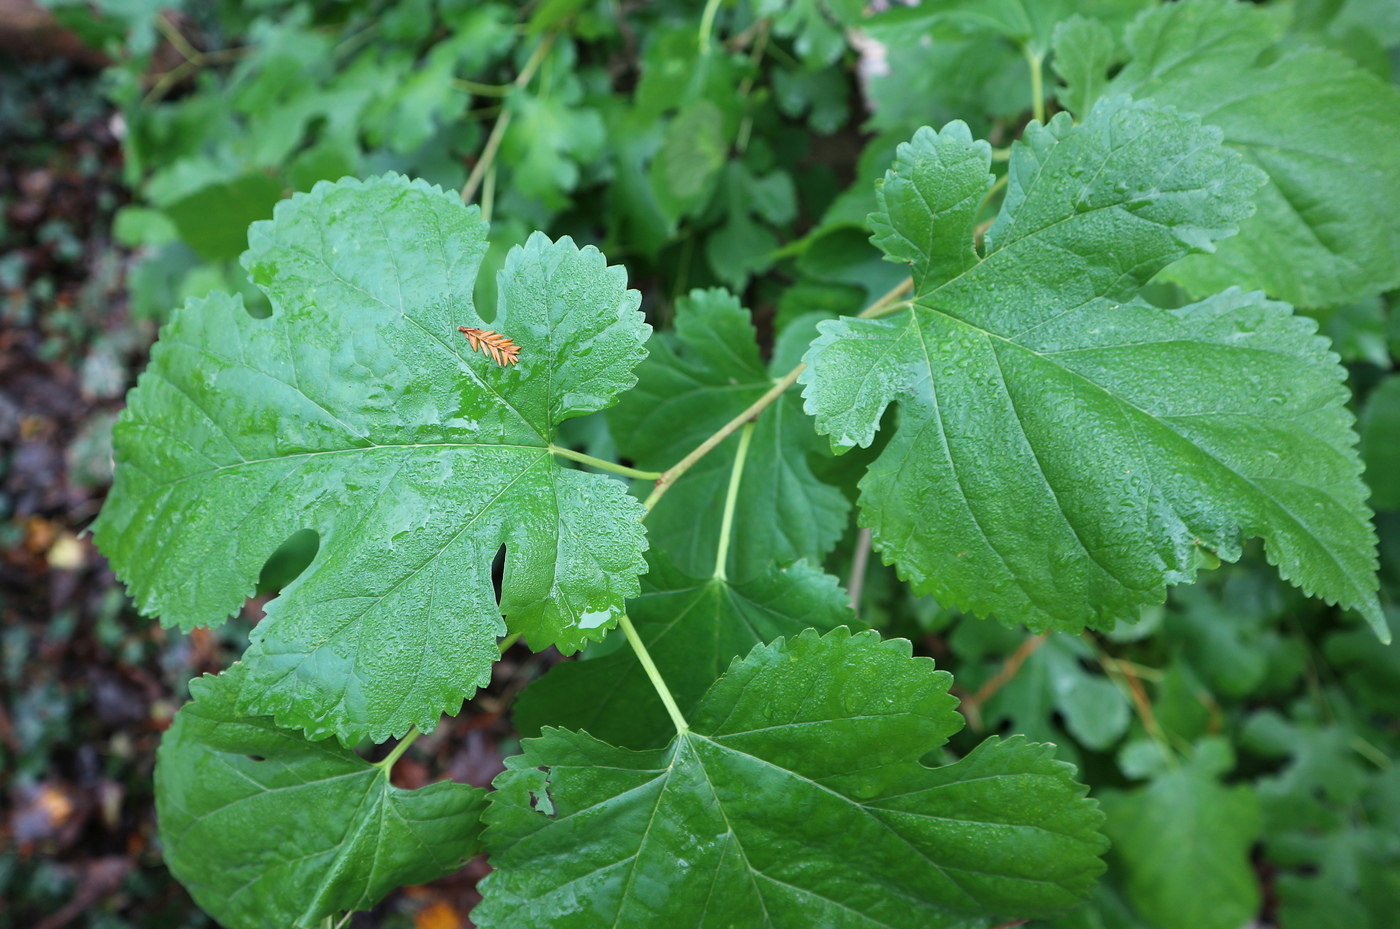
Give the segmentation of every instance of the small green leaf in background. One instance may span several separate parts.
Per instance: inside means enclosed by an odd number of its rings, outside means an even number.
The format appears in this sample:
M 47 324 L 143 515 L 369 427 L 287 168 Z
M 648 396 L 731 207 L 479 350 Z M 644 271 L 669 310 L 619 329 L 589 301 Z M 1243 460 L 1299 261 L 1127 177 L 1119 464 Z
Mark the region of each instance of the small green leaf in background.
M 234 258 L 245 248 L 248 224 L 272 217 L 274 205 L 282 198 L 283 186 L 279 180 L 264 174 L 252 174 L 222 182 L 212 183 L 176 200 L 163 204 L 163 211 L 177 229 L 181 238 L 205 260 L 215 261 Z
M 668 468 L 765 393 L 792 365 L 774 373 L 762 364 L 749 312 L 729 293 L 719 289 L 693 292 L 676 304 L 676 342 L 658 340 L 638 371 L 639 382 L 607 415 L 621 454 L 649 471 Z M 739 489 L 728 565 L 729 577 L 742 581 L 767 573 L 774 562 L 783 565 L 804 557 L 817 564 L 831 550 L 846 527 L 849 504 L 839 490 L 816 479 L 809 458 L 829 454 L 812 429 L 797 397 L 791 393 L 757 419 Z M 738 442 L 736 435 L 705 456 L 664 497 L 646 521 L 651 544 L 667 553 L 681 571 L 700 578 L 712 574 L 725 498 Z
M 683 714 L 688 714 L 734 659 L 744 656 L 757 645 L 812 628 L 825 632 L 854 620 L 847 596 L 835 579 L 801 560 L 784 569 L 773 568 L 744 583 L 731 583 L 718 577 L 696 578 L 679 571 L 658 552 L 648 554 L 649 572 L 642 578 L 643 594 L 627 604 L 631 619 Z M 523 692 L 515 706 L 514 722 L 522 737 L 536 737 L 546 725 L 580 730 L 616 746 L 638 749 L 664 746 L 675 731 L 651 683 L 630 648 L 616 648 L 609 654 L 557 665 Z
M 500 164 L 509 167 L 509 191 L 538 199 L 552 212 L 569 204 L 568 196 L 579 183 L 582 168 L 596 162 L 604 152 L 605 140 L 604 121 L 597 111 L 583 105 L 584 86 L 573 71 L 576 53 L 571 42 L 558 42 L 550 53 L 549 72 L 558 76 L 550 81 L 547 93 L 532 94 L 514 87 L 504 104 L 514 117 L 501 142 Z
M 430 729 L 488 677 L 507 625 L 538 649 L 554 644 L 569 653 L 602 637 L 616 621 L 644 569 L 641 507 L 614 479 L 565 467 L 547 451 L 559 422 L 603 408 L 632 383 L 648 331 L 622 273 L 594 250 L 536 235 L 509 256 L 500 276 L 500 315 L 487 324 L 471 306 L 472 283 L 486 246 L 484 223 L 453 194 L 392 176 L 323 185 L 280 206 L 274 221 L 253 226 L 245 267 L 274 303 L 271 319 L 255 319 L 223 293 L 186 306 L 167 327 L 116 431 L 117 481 L 95 529 L 97 541 L 144 611 L 185 629 L 218 622 L 242 605 L 268 556 L 293 532 L 312 528 L 322 537 L 317 559 L 269 608 L 254 632 L 239 712 L 349 741 Z M 456 326 L 493 327 L 521 346 L 520 363 L 507 368 L 472 350 Z M 503 544 L 507 552 L 500 606 L 491 579 L 491 562 Z
M 482 928 L 673 926 L 678 922 L 720 926 L 878 925 L 908 929 L 991 927 L 1007 916 L 1049 915 L 1072 907 L 1086 894 L 1102 868 L 1098 811 L 1048 745 L 991 738 L 960 761 L 930 769 L 919 762 L 963 724 L 947 691 L 952 679 L 926 658 L 912 658 L 909 642 L 838 629 L 821 638 L 813 631 L 752 650 L 712 687 L 691 718 L 691 728 L 662 750 L 634 753 L 568 730 L 551 729 L 506 763 L 486 815 L 494 872 L 480 884 L 484 899 L 471 918 Z
M 1053 35 L 1054 54 L 1053 67 L 1067 86 L 1059 91 L 1059 101 L 1064 108 L 1077 115 L 1087 115 L 1095 102 L 1101 97 L 1108 82 L 1108 72 L 1115 58 L 1115 43 L 1113 33 L 1101 22 L 1076 15 L 1058 24 Z
M 1077 128 L 1061 113 L 1046 128 L 1033 123 L 1012 150 L 1008 190 L 980 261 L 971 247 L 978 190 L 986 188 L 991 152 L 959 123 L 920 131 L 901 151 L 880 192 L 881 211 L 871 218 L 877 242 L 915 273 L 913 307 L 886 318 L 826 321 L 805 360 L 806 407 L 837 450 L 870 444 L 887 405 L 900 402 L 899 429 L 861 482 L 861 517 L 877 547 L 919 591 L 962 609 L 1044 629 L 1107 628 L 1165 596 L 1165 584 L 1191 580 L 1203 550 L 1237 560 L 1242 537 L 1262 536 L 1282 576 L 1313 595 L 1357 609 L 1385 636 L 1376 594 L 1376 554 L 1341 369 L 1311 320 L 1294 317 L 1287 306 L 1233 291 L 1170 312 L 1137 301 L 1137 293 L 1162 267 L 1231 233 L 1263 175 L 1220 144 L 1220 131 L 1169 109 L 1118 97 L 1101 101 Z
M 1156 929 L 1240 929 L 1256 915 L 1260 901 L 1259 886 L 1248 856 L 1261 831 L 1259 805 L 1250 786 L 1225 787 L 1218 780 L 1234 763 L 1227 743 L 1213 741 L 1200 744 L 1194 759 L 1159 775 L 1149 786 L 1130 792 L 1106 792 L 1101 796 L 1107 821 L 1104 829 L 1112 842 L 1110 861 L 1115 871 L 1122 870 L 1127 895 L 1143 920 Z
M 755 176 L 741 161 L 731 161 L 725 175 L 720 196 L 728 205 L 728 218 L 725 224 L 706 238 L 706 257 L 716 276 L 736 291 L 742 292 L 752 276 L 767 270 L 772 264 L 780 241 L 769 226 L 781 226 L 792 221 L 796 212 L 796 192 L 791 178 L 786 172 L 774 171 L 762 177 Z
M 652 187 L 658 203 L 672 224 L 700 209 L 707 203 L 716 179 L 725 163 L 729 141 L 723 111 L 707 99 L 700 99 L 687 106 L 667 125 L 660 150 L 651 165 L 650 175 Z
M 268 926 L 314 927 L 343 911 L 369 909 L 396 886 L 429 882 L 455 871 L 480 849 L 480 815 L 486 804 L 484 790 L 446 781 L 409 791 L 390 785 L 388 770 L 369 763 L 331 741 L 311 742 L 263 717 L 246 717 L 237 710 L 240 690 L 247 685 L 245 665 L 238 664 L 216 677 L 199 678 L 190 683 L 194 700 L 183 707 L 161 742 L 155 774 L 160 833 L 165 862 L 203 909 L 229 929 L 261 929 Z
M 1239 236 L 1221 244 L 1214 254 L 1188 257 L 1166 273 L 1199 296 L 1233 285 L 1264 289 L 1269 295 L 1300 306 L 1323 307 L 1351 302 L 1400 285 L 1400 183 L 1400 92 L 1337 52 L 1314 47 L 1281 45 L 1287 22 L 1286 10 L 1227 0 L 1188 0 L 1147 10 L 1126 32 L 1127 64 L 1107 87 L 1105 94 L 1127 93 L 1192 113 L 1224 131 L 1226 144 L 1269 175 L 1270 182 L 1256 194 L 1257 214 L 1241 223 Z M 1084 47 L 1066 43 L 1059 48 L 1061 72 L 1073 78 L 1067 99 L 1092 101 L 1094 95 L 1078 80 L 1089 79 Z
M 1368 396 L 1360 420 L 1361 453 L 1366 464 L 1365 474 L 1371 490 L 1370 504 L 1377 509 L 1400 509 L 1400 375 L 1391 375 L 1375 387 Z

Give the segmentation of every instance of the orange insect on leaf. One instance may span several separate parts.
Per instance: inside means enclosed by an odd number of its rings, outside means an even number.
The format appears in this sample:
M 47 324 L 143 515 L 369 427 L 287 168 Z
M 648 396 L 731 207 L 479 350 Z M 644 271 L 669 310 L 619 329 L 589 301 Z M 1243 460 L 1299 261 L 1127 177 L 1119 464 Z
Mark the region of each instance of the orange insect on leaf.
M 519 359 L 520 347 L 514 344 L 512 340 L 493 331 L 464 326 L 457 327 L 467 338 L 473 351 L 480 351 L 484 354 L 489 354 L 499 365 L 508 366 L 517 363 Z

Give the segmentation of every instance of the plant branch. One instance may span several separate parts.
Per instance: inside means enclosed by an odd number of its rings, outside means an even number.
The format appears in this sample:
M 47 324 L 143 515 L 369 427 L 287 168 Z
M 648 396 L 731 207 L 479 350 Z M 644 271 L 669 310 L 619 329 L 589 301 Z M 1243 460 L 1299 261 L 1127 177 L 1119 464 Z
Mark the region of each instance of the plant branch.
M 1030 69 L 1033 118 L 1043 125 L 1045 121 L 1045 108 L 1043 82 L 1043 56 L 1032 51 L 1029 46 L 1023 46 L 1022 50 Z
M 806 368 L 806 364 L 800 364 L 778 381 L 771 389 L 747 408 L 723 426 L 678 462 L 663 472 L 644 504 L 649 513 L 674 483 L 697 462 L 742 426 L 754 419 L 791 387 Z M 900 299 L 913 288 L 912 278 L 907 278 L 861 313 L 860 318 L 875 318 L 903 308 L 908 304 Z
M 551 445 L 547 447 L 551 454 L 589 465 L 596 468 L 631 478 L 646 480 L 659 480 L 663 475 L 659 472 L 639 470 L 582 453 L 567 448 Z
M 1122 662 L 1104 652 L 1086 630 L 1081 637 L 1091 648 L 1099 664 L 1129 700 L 1149 736 L 1163 748 L 1168 759 L 1175 764 L 1176 753 L 1165 733 L 1156 719 L 1145 690 L 1130 663 Z
M 495 193 L 495 185 L 497 173 L 497 166 L 494 162 L 486 172 L 481 204 L 481 220 L 489 224 L 493 213 Z
M 755 422 L 751 420 L 744 425 L 740 438 L 739 447 L 732 468 L 722 518 L 714 572 L 714 576 L 720 580 L 727 580 L 726 566 L 734 513 L 744 465 L 755 426 Z
M 847 587 L 851 609 L 859 616 L 859 606 L 872 545 L 872 537 L 870 528 L 861 528 L 858 532 L 852 563 L 850 576 Z
M 480 83 L 474 81 L 457 79 L 452 81 L 453 86 L 463 90 L 476 96 L 499 97 L 506 97 L 513 85 L 495 85 Z
M 644 503 L 648 515 L 671 486 L 703 457 L 740 428 L 751 425 L 758 415 L 778 399 L 791 387 L 806 368 L 806 364 L 800 364 L 771 387 L 767 392 L 658 477 L 654 488 Z M 688 732 L 688 726 L 646 648 L 637 634 L 628 617 L 623 615 L 619 624 L 676 726 L 678 732 Z M 727 498 L 715 576 L 723 578 L 738 483 L 752 430 L 748 429 L 741 438 Z M 872 304 L 861 316 L 869 318 L 892 310 L 913 287 L 913 280 L 909 277 Z
M 903 298 L 913 289 L 913 281 L 910 277 L 905 279 L 859 314 L 858 318 L 870 319 L 877 318 L 896 312 L 907 307 L 910 303 Z
M 700 22 L 698 33 L 700 47 L 703 54 L 708 54 L 711 47 L 711 36 L 715 19 L 722 0 L 707 0 Z
M 624 613 L 619 620 L 619 625 L 622 629 L 649 679 L 654 687 L 674 725 L 678 734 L 684 734 L 689 731 L 689 727 L 665 682 L 629 618 Z
M 512 118 L 512 110 L 506 108 L 497 119 L 485 144 L 480 157 L 474 166 L 461 192 L 461 199 L 468 204 L 473 200 L 487 170 L 493 165 L 502 140 Z M 541 42 L 532 53 L 513 84 L 513 88 L 523 88 L 528 84 L 544 60 L 556 37 L 556 33 L 551 32 Z
M 1027 659 L 1049 639 L 1046 633 L 1029 636 L 1004 662 L 1001 668 L 973 694 L 964 699 L 962 710 L 977 731 L 982 729 L 981 709 L 996 693 L 1013 680 Z
M 500 655 L 504 655 L 521 637 L 523 633 L 517 632 L 505 637 L 499 644 Z
M 663 472 L 652 492 L 644 502 L 649 513 L 669 488 L 697 462 L 706 454 L 747 423 L 755 418 L 794 384 L 806 365 L 800 363 L 761 397 L 708 438 L 678 462 Z

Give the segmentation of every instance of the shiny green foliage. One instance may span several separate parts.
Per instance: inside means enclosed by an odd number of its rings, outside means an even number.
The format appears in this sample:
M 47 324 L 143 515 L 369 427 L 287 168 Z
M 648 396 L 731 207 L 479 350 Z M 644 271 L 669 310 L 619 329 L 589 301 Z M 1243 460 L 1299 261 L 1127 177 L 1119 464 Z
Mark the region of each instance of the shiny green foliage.
M 495 868 L 471 921 L 480 926 L 864 926 L 988 928 L 1042 916 L 1053 929 L 1233 929 L 1258 919 L 1294 929 L 1383 929 L 1400 899 L 1400 658 L 1375 641 L 1400 625 L 1400 467 L 1397 284 L 1400 23 L 1387 0 L 968 0 L 737 0 L 653 3 L 263 0 L 165 19 L 209 55 L 164 85 L 148 42 L 112 72 L 136 197 L 115 233 L 140 253 L 132 313 L 170 320 L 115 435 L 118 478 L 95 535 L 142 609 L 182 628 L 222 621 L 252 592 L 275 593 L 240 666 L 196 685 L 160 756 L 161 825 L 172 866 L 212 916 L 233 926 L 312 923 L 445 873 L 481 848 Z M 481 745 L 509 757 L 489 797 L 453 784 L 408 793 L 341 747 L 431 728 L 482 685 Z M 805 363 L 801 384 L 693 464 L 641 518 L 658 477 Z M 521 347 L 515 367 L 470 350 L 457 325 L 496 329 Z M 433 777 L 452 744 L 426 739 Z M 498 636 L 523 636 L 498 665 Z
M 824 632 L 854 620 L 847 598 L 834 579 L 801 561 L 783 569 L 772 569 L 746 582 L 732 583 L 719 577 L 695 578 L 678 570 L 657 552 L 648 556 L 649 570 L 643 581 L 643 595 L 628 604 L 629 614 L 683 713 L 690 714 L 708 688 L 731 664 L 756 646 L 812 628 Z M 635 749 L 660 747 L 668 742 L 675 732 L 653 687 L 633 655 L 619 640 L 611 653 L 560 666 L 525 691 L 515 707 L 515 723 L 522 736 L 536 736 L 545 725 L 580 730 L 613 745 Z
M 117 481 L 95 536 L 143 610 L 185 628 L 222 621 L 251 591 L 264 562 L 293 529 L 313 528 L 322 538 L 317 560 L 274 604 L 254 634 L 238 710 L 321 736 L 383 738 L 432 725 L 489 677 L 498 637 L 510 628 L 539 648 L 577 649 L 614 624 L 644 567 L 640 507 L 616 481 L 575 470 L 552 457 L 547 447 L 560 421 L 602 408 L 630 384 L 648 331 L 620 269 L 609 268 L 598 252 L 537 235 L 507 259 L 494 328 L 521 346 L 520 363 L 506 368 L 470 348 L 456 326 L 487 327 L 471 303 L 471 284 L 485 248 L 485 224 L 451 194 L 393 176 L 323 185 L 280 206 L 275 221 L 254 225 L 244 265 L 273 303 L 272 318 L 254 319 L 234 299 L 219 294 L 187 306 L 168 326 L 116 432 Z M 497 605 L 489 570 L 502 545 L 508 550 L 501 604 Z
M 913 307 L 885 319 L 826 322 L 806 358 L 807 409 L 838 449 L 870 444 L 887 404 L 901 403 L 899 430 L 862 481 L 862 522 L 871 526 L 876 545 L 918 589 L 962 608 L 1043 629 L 1107 628 L 1194 574 L 1203 549 L 1234 561 L 1243 537 L 1263 536 L 1282 576 L 1315 595 L 1359 609 L 1384 634 L 1374 582 L 1375 544 L 1339 368 L 1310 321 L 1293 317 L 1286 306 L 1234 291 L 1170 312 L 1137 301 L 1138 288 L 1173 261 L 1234 231 L 1263 175 L 1219 144 L 1220 132 L 1168 109 L 1119 97 L 1101 101 L 1079 127 L 1060 114 L 1046 127 L 1032 125 L 1012 151 L 1008 191 L 980 259 L 971 246 L 978 195 L 987 185 L 990 150 L 955 122 L 940 133 L 922 129 L 888 172 L 872 224 L 891 259 L 909 262 L 915 278 Z
M 793 362 L 763 365 L 749 313 L 725 290 L 694 291 L 677 305 L 674 339 L 658 339 L 650 348 L 650 357 L 638 368 L 638 384 L 607 415 L 620 453 L 645 469 L 667 468 L 765 393 Z M 846 526 L 849 504 L 840 491 L 816 478 L 810 459 L 830 454 L 802 412 L 800 400 L 790 393 L 758 419 L 742 475 L 727 570 L 736 581 L 767 575 L 773 562 L 783 565 L 804 557 L 817 562 L 832 549 Z M 713 571 L 721 515 L 738 442 L 733 436 L 693 468 L 647 519 L 648 537 L 685 573 L 703 578 Z
M 692 727 L 661 750 L 634 753 L 567 730 L 546 730 L 496 779 L 487 834 L 496 871 L 481 884 L 485 900 L 472 915 L 480 927 L 659 926 L 692 921 L 707 925 L 806 927 L 852 920 L 894 927 L 990 927 L 1010 916 L 1044 915 L 1071 907 L 1100 871 L 1099 813 L 1047 747 L 1020 739 L 989 740 L 960 761 L 932 769 L 919 762 L 961 726 L 947 673 L 935 671 L 929 658 L 911 658 L 908 643 L 839 629 L 822 638 L 812 632 L 757 648 L 718 679 L 694 713 Z
M 1168 273 L 1196 294 L 1207 294 L 1231 285 L 1263 289 L 1271 296 L 1302 306 L 1326 306 L 1349 302 L 1400 285 L 1400 184 L 1400 92 L 1335 51 L 1322 48 L 1280 46 L 1287 21 L 1282 8 L 1266 9 L 1230 0 L 1190 0 L 1161 6 L 1144 14 L 1126 33 L 1127 64 L 1107 86 L 1104 94 L 1127 93 L 1193 113 L 1224 131 L 1226 143 L 1268 174 L 1270 182 L 1256 195 L 1257 214 L 1241 224 L 1239 237 L 1222 243 L 1216 253 L 1187 258 Z M 1083 69 L 1085 79 L 1092 80 L 1081 44 L 1059 47 L 1062 68 Z M 1092 104 L 1093 93 L 1072 78 L 1069 96 Z
M 417 790 L 403 790 L 389 784 L 388 769 L 371 764 L 331 742 L 311 742 L 263 717 L 246 717 L 236 709 L 247 682 L 246 665 L 238 664 L 221 675 L 192 681 L 193 701 L 183 706 L 159 750 L 156 773 L 160 832 L 166 862 L 200 905 L 228 929 L 253 929 L 273 925 L 311 929 L 328 916 L 373 906 L 384 894 L 400 884 L 425 882 L 452 872 L 480 850 L 480 822 L 486 791 L 445 781 Z

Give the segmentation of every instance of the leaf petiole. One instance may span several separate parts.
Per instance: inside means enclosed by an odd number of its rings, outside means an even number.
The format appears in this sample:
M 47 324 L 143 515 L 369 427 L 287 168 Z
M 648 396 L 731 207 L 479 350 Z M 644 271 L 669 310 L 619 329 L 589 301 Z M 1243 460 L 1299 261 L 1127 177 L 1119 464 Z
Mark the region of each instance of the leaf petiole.
M 389 755 L 373 765 L 384 771 L 387 778 L 394 764 L 402 755 L 423 733 L 414 725 L 391 751 Z
M 1045 121 L 1045 107 L 1043 83 L 1043 55 L 1032 51 L 1027 44 L 1022 49 L 1030 69 L 1033 119 L 1043 125 Z
M 547 447 L 551 454 L 586 464 L 599 469 L 632 478 L 644 480 L 657 480 L 663 477 L 662 473 L 635 469 L 559 446 L 551 445 Z
M 689 731 L 689 727 L 658 669 L 628 616 L 624 614 L 620 617 L 619 624 L 632 648 L 663 704 L 675 727 L 678 734 L 684 734 Z
M 744 426 L 740 436 L 740 442 L 732 468 L 721 524 L 714 575 L 717 579 L 727 580 L 726 565 L 738 489 L 740 484 L 745 461 L 755 426 L 754 420 L 750 420 Z
M 744 425 L 755 418 L 794 384 L 806 365 L 800 363 L 760 398 L 718 430 L 673 466 L 665 471 L 657 481 L 656 487 L 643 503 L 649 513 L 669 488 L 687 471 L 706 454 Z
M 867 319 L 878 318 L 906 308 L 910 303 L 903 298 L 913 289 L 913 278 L 908 277 L 860 313 L 857 317 Z

